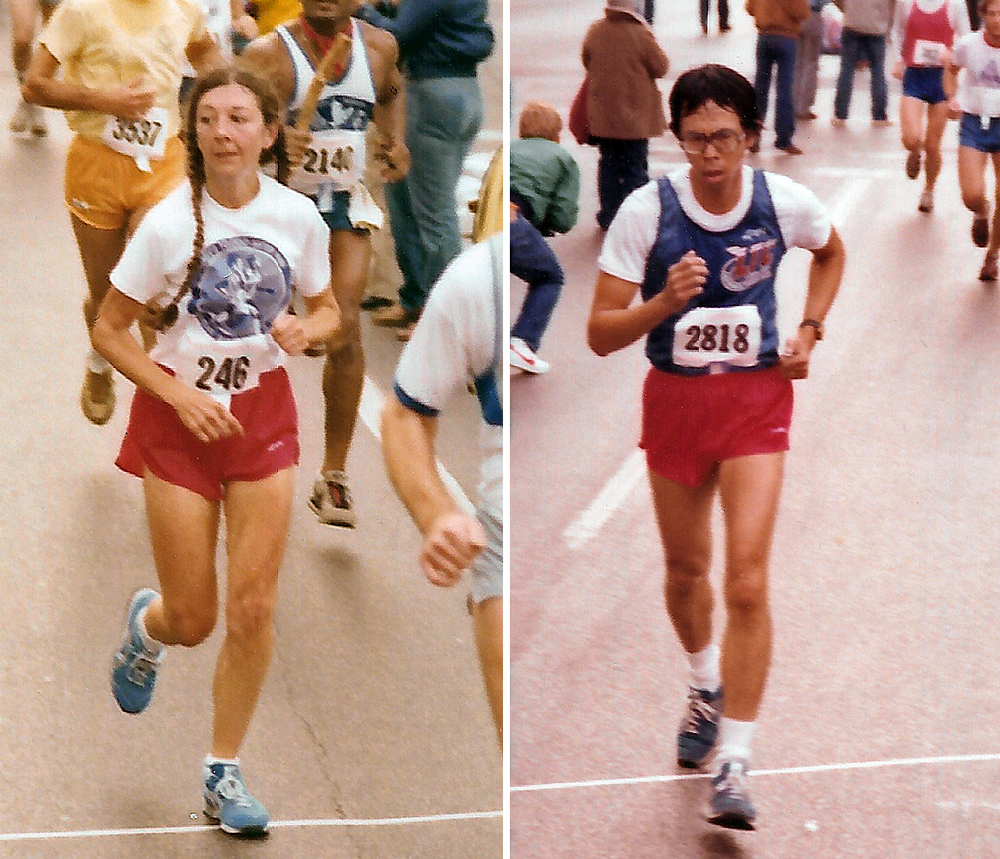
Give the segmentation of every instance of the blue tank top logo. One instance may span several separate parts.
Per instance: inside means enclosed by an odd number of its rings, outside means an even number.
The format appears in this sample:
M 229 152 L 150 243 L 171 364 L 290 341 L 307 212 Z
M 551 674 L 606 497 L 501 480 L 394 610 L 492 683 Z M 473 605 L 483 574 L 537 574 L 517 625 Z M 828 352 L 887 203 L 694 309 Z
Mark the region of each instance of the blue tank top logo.
M 725 249 L 731 257 L 723 266 L 720 274 L 722 285 L 728 290 L 735 293 L 744 292 L 759 283 L 774 277 L 778 240 L 773 237 L 747 246 L 729 246 Z
M 204 249 L 200 271 L 192 288 L 187 310 L 198 319 L 203 329 L 215 340 L 232 340 L 266 333 L 274 320 L 289 304 L 291 295 L 290 267 L 281 252 L 271 243 L 255 237 L 233 237 L 221 240 Z
M 311 131 L 339 130 L 358 131 L 364 131 L 373 113 L 373 108 L 372 104 L 356 97 L 338 94 L 326 99 L 321 99 L 317 107 L 311 126 Z

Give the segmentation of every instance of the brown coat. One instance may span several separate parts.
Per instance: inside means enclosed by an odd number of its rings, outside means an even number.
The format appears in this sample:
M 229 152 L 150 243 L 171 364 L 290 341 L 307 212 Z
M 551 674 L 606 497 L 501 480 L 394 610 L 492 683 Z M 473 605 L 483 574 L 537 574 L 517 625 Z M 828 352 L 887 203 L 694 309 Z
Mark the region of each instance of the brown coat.
M 754 19 L 759 33 L 797 38 L 800 34 L 802 23 L 811 16 L 809 0 L 746 0 L 745 5 L 746 10 Z
M 590 134 L 594 136 L 618 139 L 648 139 L 660 136 L 667 128 L 662 96 L 655 81 L 667 74 L 668 60 L 649 27 L 624 14 L 609 12 L 606 17 L 593 23 L 588 30 L 582 45 L 582 59 L 589 81 L 587 108 Z

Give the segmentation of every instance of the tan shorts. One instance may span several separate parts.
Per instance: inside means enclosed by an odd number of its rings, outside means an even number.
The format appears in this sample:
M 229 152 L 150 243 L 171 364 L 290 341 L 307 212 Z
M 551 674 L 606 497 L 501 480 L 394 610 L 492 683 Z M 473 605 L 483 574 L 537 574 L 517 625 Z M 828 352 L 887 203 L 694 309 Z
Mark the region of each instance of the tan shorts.
M 93 228 L 110 230 L 119 229 L 127 223 L 133 213 L 145 211 L 161 200 L 181 182 L 185 175 L 185 151 L 179 136 L 167 141 L 163 158 L 150 162 L 151 172 L 142 171 L 132 158 L 114 151 L 98 140 L 76 134 L 69 148 L 65 174 L 65 202 L 72 215 Z

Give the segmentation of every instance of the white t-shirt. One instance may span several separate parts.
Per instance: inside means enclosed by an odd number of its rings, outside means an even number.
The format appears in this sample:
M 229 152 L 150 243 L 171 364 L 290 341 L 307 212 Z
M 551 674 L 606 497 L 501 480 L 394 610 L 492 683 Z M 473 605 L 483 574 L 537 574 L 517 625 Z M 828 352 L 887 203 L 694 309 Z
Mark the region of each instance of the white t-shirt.
M 481 434 L 483 457 L 480 473 L 480 505 L 484 512 L 499 520 L 502 516 L 503 470 L 503 408 L 502 361 L 498 360 L 497 309 L 494 264 L 494 253 L 502 260 L 501 233 L 468 248 L 451 262 L 434 286 L 412 337 L 401 355 L 394 381 L 395 394 L 405 406 L 428 416 L 436 416 L 453 396 L 465 389 L 470 380 L 475 380 L 484 419 Z
M 659 189 L 655 180 L 631 192 L 622 204 L 607 233 L 598 261 L 601 271 L 631 283 L 643 283 L 646 261 L 658 235 L 660 211 Z M 780 174 L 766 173 L 765 179 L 786 248 L 801 247 L 813 250 L 823 247 L 829 240 L 832 224 L 827 210 L 812 191 L 789 178 Z M 722 232 L 733 228 L 744 218 L 752 202 L 753 184 L 753 168 L 744 165 L 740 201 L 730 212 L 720 215 L 709 213 L 696 200 L 689 176 L 689 166 L 683 166 L 667 175 L 676 192 L 683 212 L 698 226 L 710 232 Z
M 970 34 L 957 41 L 953 47 L 952 61 L 955 65 L 965 69 L 965 73 L 960 76 L 957 98 L 961 111 L 975 115 L 992 117 L 1000 116 L 1000 48 L 993 48 L 986 43 L 984 35 L 980 30 Z
M 227 404 L 231 395 L 255 387 L 260 374 L 283 365 L 286 355 L 269 334 L 271 321 L 288 307 L 293 287 L 306 296 L 316 296 L 329 285 L 328 229 L 310 200 L 261 174 L 259 195 L 240 209 L 227 209 L 203 191 L 204 241 L 200 272 L 188 293 L 180 300 L 178 321 L 160 336 L 149 357 L 195 386 Z M 110 277 L 115 288 L 137 301 L 165 307 L 177 295 L 184 280 L 193 245 L 195 227 L 189 182 L 185 182 L 146 214 Z

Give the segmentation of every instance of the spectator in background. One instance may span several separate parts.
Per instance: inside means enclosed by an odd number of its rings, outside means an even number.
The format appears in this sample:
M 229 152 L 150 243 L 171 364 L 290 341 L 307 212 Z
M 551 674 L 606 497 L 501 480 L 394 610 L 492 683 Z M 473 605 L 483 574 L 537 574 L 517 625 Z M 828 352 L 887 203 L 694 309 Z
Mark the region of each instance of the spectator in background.
M 720 34 L 728 32 L 731 28 L 729 24 L 729 7 L 728 0 L 718 0 L 718 21 Z M 704 34 L 708 35 L 709 29 L 708 25 L 710 6 L 710 0 L 699 0 L 699 14 L 701 27 Z
M 830 123 L 836 127 L 842 127 L 846 121 L 853 89 L 855 69 L 860 61 L 866 60 L 870 66 L 871 84 L 872 122 L 876 127 L 885 127 L 891 124 L 887 114 L 888 96 L 885 68 L 886 37 L 892 24 L 895 0 L 835 0 L 836 5 L 844 12 L 844 24 L 841 37 L 841 66 L 836 86 L 835 103 L 835 114 Z
M 650 138 L 660 136 L 667 129 L 661 96 L 656 81 L 667 73 L 669 61 L 642 15 L 641 0 L 608 0 L 603 18 L 591 24 L 582 44 L 582 60 L 589 82 L 587 113 L 591 137 L 599 150 L 598 177 L 599 209 L 597 221 L 601 229 L 607 230 L 625 196 L 648 181 L 648 147 Z
M 773 67 L 777 67 L 775 113 L 776 149 L 795 156 L 803 151 L 792 142 L 795 128 L 795 111 L 793 103 L 793 88 L 796 57 L 796 44 L 803 24 L 810 16 L 809 0 L 746 0 L 745 9 L 754 18 L 758 31 L 756 62 L 755 88 L 761 117 L 766 117 Z M 759 151 L 759 137 L 750 148 L 751 153 Z
M 436 280 L 462 247 L 457 214 L 456 188 L 465 158 L 483 122 L 483 101 L 477 77 L 477 66 L 492 53 L 494 36 L 487 19 L 487 0 L 423 0 L 399 5 L 382 4 L 382 11 L 395 13 L 391 18 L 368 4 L 361 6 L 356 15 L 391 32 L 398 42 L 407 91 L 406 144 L 411 155 L 411 169 L 405 179 L 384 186 L 399 267 L 404 278 L 397 303 L 372 313 L 376 325 L 401 328 L 401 338 L 407 340 Z
M 528 293 L 511 331 L 510 362 L 512 367 L 534 374 L 547 372 L 551 366 L 536 355 L 564 283 L 564 273 L 554 253 L 543 237 L 567 232 L 577 223 L 580 180 L 579 168 L 573 156 L 558 143 L 563 123 L 557 111 L 549 105 L 535 101 L 524 106 L 519 117 L 519 137 L 510 147 L 510 197 L 512 212 L 509 243 L 511 273 L 528 283 Z
M 830 0 L 810 0 L 811 14 L 802 25 L 796 47 L 795 65 L 793 85 L 793 103 L 796 120 L 809 121 L 818 118 L 813 109 L 817 90 L 818 66 L 823 49 L 823 33 L 824 29 L 822 9 Z

